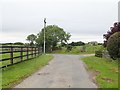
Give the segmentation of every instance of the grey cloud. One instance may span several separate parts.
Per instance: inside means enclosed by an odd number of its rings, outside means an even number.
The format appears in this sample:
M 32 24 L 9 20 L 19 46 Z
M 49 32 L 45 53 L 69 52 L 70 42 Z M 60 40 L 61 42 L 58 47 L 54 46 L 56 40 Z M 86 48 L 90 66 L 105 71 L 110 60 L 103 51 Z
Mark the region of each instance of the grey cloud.
M 6 33 L 13 32 L 26 32 L 26 34 L 29 33 L 38 33 L 43 27 L 43 19 L 46 18 L 47 18 L 47 25 L 54 24 L 55 24 L 63 28 L 64 28 L 64 30 L 71 33 L 72 34 L 79 34 L 98 35 L 100 36 L 105 33 L 114 22 L 117 21 L 118 10 L 117 9 L 117 2 L 112 1 L 110 2 L 103 2 L 105 1 L 100 2 L 101 0 L 98 2 L 94 2 L 96 0 L 90 0 L 93 1 L 93 2 L 81 1 L 81 2 L 77 0 L 71 0 L 70 2 L 67 0 L 68 1 L 61 0 L 55 1 L 57 0 L 52 0 L 51 2 L 48 0 L 43 1 L 41 0 L 23 0 L 18 2 L 14 0 L 7 1 L 5 0 L 2 5 L 2 31 Z

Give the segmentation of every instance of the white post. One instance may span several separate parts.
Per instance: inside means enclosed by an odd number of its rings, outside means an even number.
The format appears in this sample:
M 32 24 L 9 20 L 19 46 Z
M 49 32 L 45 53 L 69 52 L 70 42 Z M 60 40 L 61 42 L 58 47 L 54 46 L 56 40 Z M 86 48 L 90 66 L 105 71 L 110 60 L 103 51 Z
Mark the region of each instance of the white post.
M 45 32 L 46 22 L 46 18 L 44 18 L 44 55 L 45 53 Z

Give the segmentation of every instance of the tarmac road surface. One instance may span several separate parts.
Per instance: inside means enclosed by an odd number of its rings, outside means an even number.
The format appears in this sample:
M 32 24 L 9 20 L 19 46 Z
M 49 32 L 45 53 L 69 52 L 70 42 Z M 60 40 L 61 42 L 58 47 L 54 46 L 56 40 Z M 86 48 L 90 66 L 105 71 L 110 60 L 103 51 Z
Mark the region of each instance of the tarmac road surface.
M 54 59 L 49 62 L 49 64 L 44 67 L 40 70 L 39 70 L 35 73 L 21 82 L 21 83 L 15 86 L 14 88 L 97 88 L 97 85 L 96 85 L 90 80 L 89 75 L 85 68 L 83 62 L 79 59 L 83 56 L 77 55 L 73 55 L 57 54 L 53 54 L 54 58 Z

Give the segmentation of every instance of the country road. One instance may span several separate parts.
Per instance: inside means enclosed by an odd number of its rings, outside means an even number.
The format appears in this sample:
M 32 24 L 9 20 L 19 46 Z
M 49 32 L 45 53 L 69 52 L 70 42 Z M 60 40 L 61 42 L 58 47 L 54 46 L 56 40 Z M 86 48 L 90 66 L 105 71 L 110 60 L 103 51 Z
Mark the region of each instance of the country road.
M 53 54 L 54 58 L 54 59 L 49 62 L 49 64 L 44 67 L 40 70 L 39 70 L 35 73 L 21 82 L 21 83 L 14 87 L 15 88 L 97 88 L 97 86 L 89 79 L 89 75 L 86 70 L 82 61 L 80 60 L 81 56 L 79 55 L 67 55 L 57 54 Z

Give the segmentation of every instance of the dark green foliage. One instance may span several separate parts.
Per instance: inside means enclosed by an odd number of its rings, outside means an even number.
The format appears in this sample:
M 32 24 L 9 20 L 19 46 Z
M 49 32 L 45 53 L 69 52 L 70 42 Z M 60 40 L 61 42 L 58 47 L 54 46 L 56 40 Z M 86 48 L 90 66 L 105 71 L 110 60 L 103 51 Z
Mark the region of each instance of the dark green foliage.
M 24 45 L 24 43 L 20 42 L 15 42 L 14 45 Z
M 14 43 L 1 43 L 0 45 L 7 46 L 12 46 L 16 45 L 19 46 L 20 44 L 20 46 L 25 44 L 21 42 L 16 42 Z
M 68 45 L 76 46 L 80 46 L 85 45 L 85 43 L 81 41 L 77 42 L 73 42 Z
M 30 43 L 30 46 L 34 46 L 34 43 L 37 37 L 36 35 L 32 34 L 30 35 L 28 35 L 26 41 L 27 39 Z
M 103 43 L 98 43 L 98 45 L 103 45 Z
M 64 47 L 68 44 L 65 44 L 63 41 L 61 44 L 62 47 Z
M 62 47 L 61 46 L 57 46 L 53 48 L 53 52 L 55 50 L 62 50 Z
M 56 47 L 58 43 L 62 43 L 60 44 L 65 45 L 69 39 L 71 35 L 69 34 L 71 33 L 66 33 L 63 29 L 55 25 L 50 25 L 46 27 L 45 30 L 45 34 L 46 48 L 46 52 L 50 52 L 54 50 Z M 37 37 L 38 35 L 38 38 L 36 40 L 37 46 L 42 46 L 43 48 L 44 42 L 44 29 L 42 29 L 42 31 L 38 33 Z
M 105 40 L 103 45 L 104 45 L 105 48 L 107 45 L 108 40 L 110 37 L 112 35 L 117 32 L 120 32 L 120 22 L 115 22 L 117 23 L 114 23 L 113 27 L 110 27 L 110 31 L 106 32 L 108 33 L 103 35 L 103 37 L 107 40 Z
M 113 60 L 114 59 L 120 58 L 120 32 L 117 32 L 112 35 L 110 37 L 107 42 L 107 49 L 109 53 L 109 54 Z
M 98 50 L 100 51 L 95 51 L 95 56 L 98 57 L 102 57 L 102 52 L 103 54 L 102 50 Z
M 71 45 L 67 45 L 67 50 L 68 52 L 72 50 L 73 47 Z
M 10 46 L 14 44 L 12 43 L 3 43 L 0 45 L 5 45 Z

